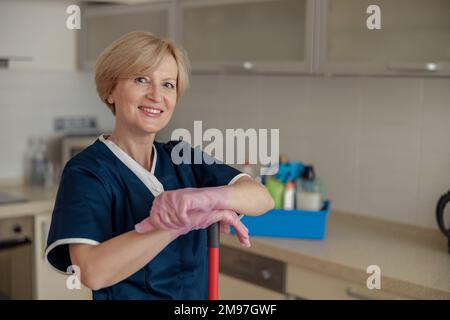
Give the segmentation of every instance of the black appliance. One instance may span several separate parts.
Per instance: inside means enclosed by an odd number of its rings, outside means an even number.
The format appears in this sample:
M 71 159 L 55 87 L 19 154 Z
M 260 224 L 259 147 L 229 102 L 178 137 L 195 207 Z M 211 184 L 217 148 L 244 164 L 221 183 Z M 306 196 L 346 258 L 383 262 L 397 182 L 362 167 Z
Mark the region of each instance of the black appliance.
M 446 227 L 444 220 L 444 214 L 445 208 L 447 204 L 450 200 L 450 189 L 447 193 L 441 196 L 437 204 L 436 211 L 436 217 L 439 228 L 444 235 L 448 238 L 448 248 L 450 254 L 450 224 Z

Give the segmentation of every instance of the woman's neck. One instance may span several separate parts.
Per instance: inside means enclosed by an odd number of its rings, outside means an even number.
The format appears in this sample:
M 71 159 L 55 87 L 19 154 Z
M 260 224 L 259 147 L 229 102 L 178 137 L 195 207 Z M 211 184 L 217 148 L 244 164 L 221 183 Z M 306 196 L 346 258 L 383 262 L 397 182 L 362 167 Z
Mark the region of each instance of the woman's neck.
M 154 157 L 152 148 L 155 136 L 155 134 L 141 135 L 136 135 L 128 131 L 121 130 L 116 127 L 112 133 L 107 139 L 113 142 L 143 167 L 150 171 L 152 163 Z

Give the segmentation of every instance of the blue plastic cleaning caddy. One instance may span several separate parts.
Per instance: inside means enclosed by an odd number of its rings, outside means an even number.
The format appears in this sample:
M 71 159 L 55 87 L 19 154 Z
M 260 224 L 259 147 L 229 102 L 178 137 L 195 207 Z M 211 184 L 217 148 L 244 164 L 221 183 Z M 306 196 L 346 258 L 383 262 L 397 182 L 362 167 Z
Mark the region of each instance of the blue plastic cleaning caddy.
M 273 209 L 260 216 L 244 216 L 241 221 L 245 224 L 249 231 L 250 236 L 261 236 L 276 237 L 291 238 L 314 239 L 322 240 L 325 238 L 326 230 L 326 223 L 330 208 L 330 200 L 324 201 L 322 210 L 318 211 L 296 210 L 291 210 Z M 231 233 L 235 233 L 233 229 Z

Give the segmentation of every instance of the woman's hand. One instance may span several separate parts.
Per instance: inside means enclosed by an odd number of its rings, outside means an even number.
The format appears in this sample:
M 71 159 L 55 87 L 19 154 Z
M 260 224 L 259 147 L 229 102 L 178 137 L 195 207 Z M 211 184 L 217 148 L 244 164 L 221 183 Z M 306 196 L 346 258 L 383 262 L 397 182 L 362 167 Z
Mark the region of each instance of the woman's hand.
M 213 187 L 209 188 L 188 188 L 169 191 L 164 192 L 154 199 L 150 214 L 150 221 L 156 228 L 164 230 L 180 228 L 191 224 L 189 212 L 194 211 L 208 213 L 214 210 L 221 209 L 230 209 L 227 204 L 229 189 L 222 187 Z
M 140 233 L 146 232 L 154 229 L 171 230 L 175 230 L 176 237 L 194 230 L 206 228 L 215 222 L 220 222 L 220 231 L 226 233 L 230 233 L 230 226 L 234 227 L 237 236 L 242 245 L 246 246 L 250 246 L 248 230 L 233 210 L 229 210 L 228 205 L 228 197 L 231 189 L 224 187 L 211 187 L 209 188 L 188 188 L 169 191 L 164 192 L 155 198 L 151 209 L 150 216 L 135 226 L 135 230 Z
M 237 236 L 240 242 L 243 246 L 250 247 L 250 243 L 248 230 L 240 220 L 237 214 L 231 210 L 222 210 L 218 209 L 207 213 L 200 211 L 189 211 L 190 224 L 177 228 L 172 229 L 174 232 L 174 238 L 187 233 L 193 230 L 204 229 L 217 222 L 220 222 L 220 228 L 222 232 L 229 233 L 230 229 L 230 225 L 234 227 Z M 149 218 L 144 219 L 141 223 L 136 224 L 135 229 L 138 233 L 144 233 L 158 228 L 154 226 L 149 216 Z

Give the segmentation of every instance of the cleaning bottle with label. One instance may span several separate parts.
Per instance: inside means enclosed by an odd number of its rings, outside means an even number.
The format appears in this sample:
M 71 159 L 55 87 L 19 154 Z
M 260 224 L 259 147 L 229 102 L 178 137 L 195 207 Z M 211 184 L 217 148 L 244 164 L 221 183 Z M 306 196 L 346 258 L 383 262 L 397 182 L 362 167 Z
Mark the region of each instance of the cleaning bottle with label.
M 292 181 L 288 181 L 284 193 L 284 197 L 283 201 L 284 205 L 283 206 L 284 210 L 294 210 L 295 208 L 295 183 Z
M 298 191 L 296 196 L 297 202 L 297 208 L 302 210 L 306 210 L 319 211 L 322 206 L 322 195 L 320 191 L 320 186 L 319 182 L 316 178 L 314 168 L 311 164 L 310 166 L 305 166 L 303 174 L 300 180 L 300 187 Z
M 34 186 L 44 186 L 45 182 L 45 169 L 47 165 L 47 147 L 45 139 L 41 137 L 37 141 L 36 147 L 34 151 L 34 155 L 32 156 L 31 163 L 31 179 L 30 184 Z
M 273 199 L 275 204 L 275 209 L 283 209 L 283 205 L 284 191 L 285 187 L 284 184 L 273 176 L 267 176 L 266 181 L 266 187 Z

